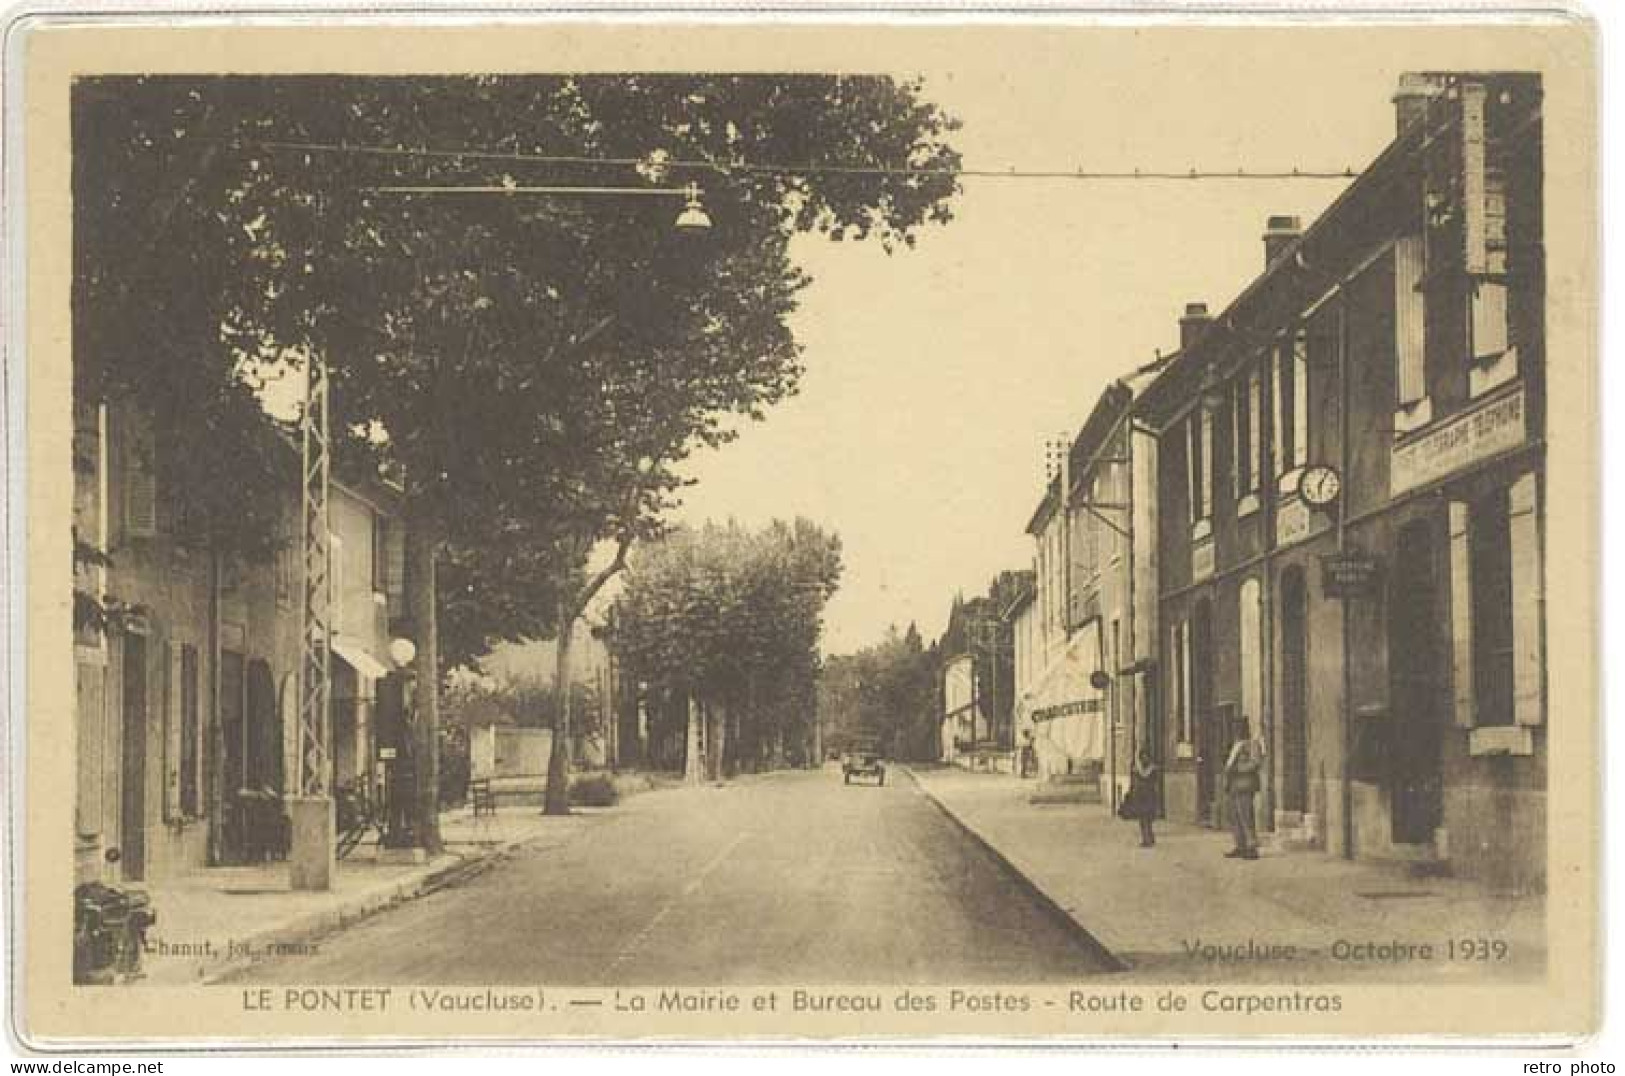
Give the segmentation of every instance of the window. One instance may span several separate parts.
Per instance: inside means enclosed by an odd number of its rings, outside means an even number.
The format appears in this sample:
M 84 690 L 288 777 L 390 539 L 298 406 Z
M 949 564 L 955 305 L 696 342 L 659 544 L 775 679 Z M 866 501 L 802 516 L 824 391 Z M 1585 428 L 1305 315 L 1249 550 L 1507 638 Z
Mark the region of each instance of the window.
M 1428 420 L 1412 421 L 1415 411 L 1422 408 L 1427 398 L 1425 359 L 1425 296 L 1421 289 L 1423 270 L 1423 242 L 1420 235 L 1401 237 L 1394 246 L 1395 358 L 1396 409 L 1402 413 L 1395 432 L 1403 433 Z
M 1456 501 L 1449 504 L 1450 536 L 1451 614 L 1455 723 L 1474 731 L 1473 749 L 1502 749 L 1520 743 L 1513 753 L 1527 753 L 1531 749 L 1526 732 L 1518 739 L 1479 737 L 1477 730 L 1541 724 L 1544 718 L 1543 646 L 1541 615 L 1543 582 L 1540 564 L 1536 478 L 1526 474 L 1507 487 L 1472 502 Z
M 1238 500 L 1257 489 L 1257 435 L 1256 426 L 1260 387 L 1257 370 L 1250 370 L 1246 376 L 1238 379 L 1232 387 L 1233 405 L 1231 468 L 1234 495 Z
M 1188 432 L 1187 472 L 1190 513 L 1193 524 L 1210 518 L 1212 503 L 1212 476 L 1213 414 L 1204 406 L 1199 406 L 1191 414 L 1187 428 Z
M 1282 476 L 1306 465 L 1308 454 L 1308 375 L 1307 336 L 1301 331 L 1281 343 L 1275 352 L 1274 389 L 1274 459 L 1277 474 Z

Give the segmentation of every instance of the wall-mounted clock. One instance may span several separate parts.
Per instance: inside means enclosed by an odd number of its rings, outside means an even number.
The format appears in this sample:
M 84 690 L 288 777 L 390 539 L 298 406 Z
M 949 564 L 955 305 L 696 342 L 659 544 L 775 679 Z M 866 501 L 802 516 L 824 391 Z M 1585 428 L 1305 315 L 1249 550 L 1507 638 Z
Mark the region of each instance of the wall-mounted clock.
M 1338 471 L 1330 466 L 1317 464 L 1306 469 L 1301 476 L 1299 486 L 1300 491 L 1306 503 L 1316 508 L 1327 508 L 1340 497 L 1342 481 Z

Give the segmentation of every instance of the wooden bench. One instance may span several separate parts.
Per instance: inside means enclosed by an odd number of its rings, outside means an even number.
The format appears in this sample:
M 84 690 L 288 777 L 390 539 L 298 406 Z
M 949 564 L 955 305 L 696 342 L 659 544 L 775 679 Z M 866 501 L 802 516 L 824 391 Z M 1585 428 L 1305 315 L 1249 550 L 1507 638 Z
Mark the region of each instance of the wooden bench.
M 544 774 L 505 774 L 471 779 L 469 786 L 469 798 L 475 817 L 496 813 L 499 800 L 505 798 L 531 797 L 539 804 L 545 791 L 546 779 Z

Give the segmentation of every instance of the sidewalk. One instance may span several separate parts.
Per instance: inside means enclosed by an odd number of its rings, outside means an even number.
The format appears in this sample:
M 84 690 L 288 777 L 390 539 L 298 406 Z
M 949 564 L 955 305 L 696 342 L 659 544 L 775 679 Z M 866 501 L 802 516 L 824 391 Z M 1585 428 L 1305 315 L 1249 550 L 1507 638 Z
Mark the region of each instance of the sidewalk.
M 475 819 L 467 807 L 442 814 L 441 823 L 445 853 L 427 862 L 407 863 L 380 861 L 375 845 L 362 845 L 338 864 L 333 888 L 325 892 L 295 892 L 289 888 L 287 864 L 209 868 L 147 886 L 159 920 L 150 933 L 141 986 L 175 986 L 216 981 L 260 959 L 310 951 L 322 936 L 391 906 L 476 875 L 520 846 L 543 849 L 565 843 L 611 809 L 577 808 L 567 817 L 545 817 L 535 806 L 503 806 L 494 814 Z
M 1501 983 L 1541 976 L 1545 969 L 1545 898 L 1498 898 L 1461 879 L 1412 877 L 1402 865 L 1347 861 L 1318 852 L 1263 850 L 1258 861 L 1228 860 L 1229 836 L 1221 831 L 1158 821 L 1155 848 L 1139 848 L 1137 826 L 1117 819 L 1101 804 L 1032 805 L 1028 799 L 1039 783 L 1013 777 L 921 768 L 910 773 L 927 796 L 1124 964 L 1126 977 L 1139 981 L 1252 981 L 1356 984 L 1380 982 Z M 1490 959 L 1480 945 L 1464 954 L 1463 941 L 1489 942 Z

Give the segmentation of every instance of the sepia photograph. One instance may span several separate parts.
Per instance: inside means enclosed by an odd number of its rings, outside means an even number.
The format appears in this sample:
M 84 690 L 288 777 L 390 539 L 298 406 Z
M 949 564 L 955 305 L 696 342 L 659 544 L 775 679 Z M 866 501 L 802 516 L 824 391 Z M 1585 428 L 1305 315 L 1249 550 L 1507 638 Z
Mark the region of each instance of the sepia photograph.
M 39 26 L 28 41 L 30 235 L 28 445 L 26 790 L 24 1037 L 38 1041 L 339 1036 L 553 1038 L 1583 1034 L 1597 1023 L 1596 716 L 1594 37 L 1582 20 L 1387 28 L 1336 26 L 536 26 L 362 31 Z M 173 1011 L 195 1003 L 219 1021 L 205 1034 Z

